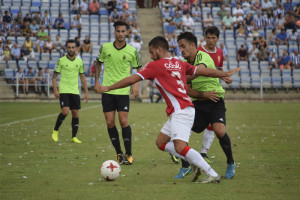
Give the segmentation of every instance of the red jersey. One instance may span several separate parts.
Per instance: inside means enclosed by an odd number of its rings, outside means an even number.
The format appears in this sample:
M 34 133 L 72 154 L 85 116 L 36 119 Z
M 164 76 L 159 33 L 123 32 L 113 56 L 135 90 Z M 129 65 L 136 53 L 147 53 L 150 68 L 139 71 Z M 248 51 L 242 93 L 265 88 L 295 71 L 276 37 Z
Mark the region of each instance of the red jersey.
M 160 92 L 163 96 L 167 104 L 166 114 L 169 116 L 174 112 L 181 110 L 189 106 L 193 106 L 190 98 L 187 93 L 186 75 L 193 75 L 196 71 L 196 67 L 191 65 L 187 62 L 183 62 L 173 58 L 165 58 L 155 61 L 151 62 L 146 65 L 143 70 L 137 73 L 142 79 L 146 79 L 151 80 L 155 83 Z
M 215 47 L 215 52 L 209 52 L 205 49 L 203 45 L 198 47 L 198 50 L 208 53 L 213 60 L 216 68 L 218 69 L 222 69 L 223 67 L 223 52 L 219 47 Z

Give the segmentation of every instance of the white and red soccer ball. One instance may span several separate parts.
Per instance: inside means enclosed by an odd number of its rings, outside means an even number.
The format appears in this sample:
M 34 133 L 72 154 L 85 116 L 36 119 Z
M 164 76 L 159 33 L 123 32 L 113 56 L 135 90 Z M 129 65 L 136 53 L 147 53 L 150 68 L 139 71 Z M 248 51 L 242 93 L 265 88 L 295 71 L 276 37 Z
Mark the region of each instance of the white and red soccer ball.
M 103 178 L 108 181 L 116 180 L 119 176 L 121 172 L 121 168 L 119 164 L 115 161 L 111 160 L 107 160 L 102 164 L 100 168 L 100 172 Z

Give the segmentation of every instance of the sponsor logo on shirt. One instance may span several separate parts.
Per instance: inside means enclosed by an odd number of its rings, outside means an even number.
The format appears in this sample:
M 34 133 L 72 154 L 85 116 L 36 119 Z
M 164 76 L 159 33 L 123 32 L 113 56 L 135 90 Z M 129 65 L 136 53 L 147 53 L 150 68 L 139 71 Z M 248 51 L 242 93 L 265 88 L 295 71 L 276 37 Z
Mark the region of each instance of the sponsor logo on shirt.
M 180 70 L 181 68 L 181 67 L 178 62 L 173 63 L 171 62 L 167 63 L 164 64 L 164 65 L 166 69 L 176 69 Z

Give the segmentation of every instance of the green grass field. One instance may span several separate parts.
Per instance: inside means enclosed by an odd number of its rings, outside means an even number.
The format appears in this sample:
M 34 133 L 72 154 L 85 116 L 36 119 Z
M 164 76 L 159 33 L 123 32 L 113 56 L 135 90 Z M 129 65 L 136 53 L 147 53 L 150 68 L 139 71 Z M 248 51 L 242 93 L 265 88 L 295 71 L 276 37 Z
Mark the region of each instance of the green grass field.
M 51 135 L 57 115 L 60 111 L 59 103 L 0 103 L 0 200 L 12 199 L 124 199 L 136 200 L 153 199 L 210 199 L 238 200 L 277 199 L 300 199 L 300 103 L 245 103 L 227 102 L 227 131 L 231 139 L 235 161 L 238 165 L 235 178 L 231 180 L 224 180 L 219 184 L 198 184 L 191 182 L 189 176 L 181 180 L 173 179 L 181 165 L 174 164 L 167 153 L 159 151 L 155 145 L 156 136 L 167 119 L 165 112 L 165 104 L 147 104 L 131 103 L 130 122 L 133 132 L 133 154 L 136 162 L 131 166 L 122 166 L 122 173 L 118 180 L 109 182 L 100 177 L 99 169 L 102 162 L 111 159 L 116 160 L 115 152 L 107 134 L 105 122 L 100 104 L 96 103 L 83 104 L 80 113 L 80 125 L 78 137 L 84 143 L 80 144 L 70 143 L 71 135 L 71 115 L 67 117 L 60 129 L 60 143 L 52 142 Z M 219 174 L 224 175 L 226 168 L 226 159 L 216 138 L 209 153 L 215 162 L 212 166 Z M 190 139 L 190 146 L 200 151 L 203 136 L 193 133 Z

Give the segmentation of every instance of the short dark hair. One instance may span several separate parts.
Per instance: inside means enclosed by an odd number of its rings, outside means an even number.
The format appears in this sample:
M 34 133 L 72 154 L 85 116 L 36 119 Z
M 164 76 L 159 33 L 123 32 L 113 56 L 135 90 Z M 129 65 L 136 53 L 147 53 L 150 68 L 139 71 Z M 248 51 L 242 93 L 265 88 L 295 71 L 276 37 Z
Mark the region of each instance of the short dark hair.
M 154 38 L 150 41 L 148 46 L 150 47 L 151 46 L 155 48 L 156 50 L 159 46 L 160 47 L 163 49 L 168 51 L 169 50 L 169 46 L 168 42 L 165 38 L 161 36 L 158 36 Z
M 211 27 L 207 27 L 205 31 L 205 36 L 207 36 L 207 34 L 216 35 L 218 39 L 220 34 L 220 33 L 219 29 L 215 26 L 209 26 Z
M 75 43 L 76 45 L 76 43 L 74 39 L 69 39 L 66 41 L 66 45 L 67 47 L 68 43 Z
M 178 42 L 183 39 L 187 40 L 189 42 L 194 43 L 197 48 L 197 38 L 193 33 L 189 32 L 183 32 L 179 34 L 177 38 L 177 42 Z
M 125 26 L 127 31 L 129 28 L 129 26 L 126 22 L 122 21 L 116 21 L 113 26 L 114 26 L 115 29 L 115 31 L 118 26 Z

